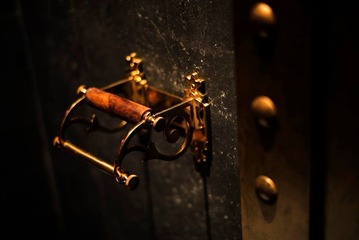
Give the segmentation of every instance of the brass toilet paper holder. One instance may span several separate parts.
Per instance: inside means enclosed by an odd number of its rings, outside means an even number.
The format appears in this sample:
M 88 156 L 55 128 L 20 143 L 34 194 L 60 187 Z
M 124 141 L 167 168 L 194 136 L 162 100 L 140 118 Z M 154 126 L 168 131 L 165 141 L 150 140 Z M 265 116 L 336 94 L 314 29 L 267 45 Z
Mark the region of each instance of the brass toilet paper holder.
M 209 110 L 210 100 L 205 91 L 205 81 L 195 72 L 189 75 L 185 79 L 187 86 L 184 90 L 184 96 L 180 97 L 150 86 L 143 72 L 142 59 L 137 57 L 136 53 L 132 53 L 125 58 L 129 66 L 128 77 L 101 88 L 80 86 L 78 90 L 79 98 L 73 102 L 63 117 L 59 134 L 54 139 L 54 146 L 68 151 L 82 158 L 104 172 L 114 177 L 118 183 L 123 184 L 131 190 L 135 189 L 139 183 L 139 177 L 123 169 L 123 161 L 131 152 L 143 152 L 143 162 L 153 159 L 171 161 L 180 158 L 190 147 L 197 170 L 208 169 L 211 159 L 210 115 Z M 123 137 L 119 142 L 117 153 L 113 164 L 107 162 L 73 143 L 68 136 L 68 131 L 75 125 L 86 126 L 85 130 L 87 134 L 97 131 L 112 132 L 120 131 Z M 84 117 L 74 116 L 84 104 L 94 111 L 103 112 L 116 118 L 117 124 L 112 128 L 100 123 L 97 115 L 92 113 L 90 117 Z M 160 148 L 169 143 L 169 147 Z M 158 137 L 161 132 L 164 137 Z

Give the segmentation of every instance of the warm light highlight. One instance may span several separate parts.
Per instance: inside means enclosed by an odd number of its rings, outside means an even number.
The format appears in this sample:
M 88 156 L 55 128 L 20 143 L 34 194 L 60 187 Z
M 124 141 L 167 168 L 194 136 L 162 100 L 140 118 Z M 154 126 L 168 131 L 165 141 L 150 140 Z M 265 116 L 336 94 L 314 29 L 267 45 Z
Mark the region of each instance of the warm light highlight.
M 258 2 L 260 3 L 255 4 L 252 9 L 251 11 L 251 15 L 250 15 L 252 20 L 259 23 L 268 25 L 270 24 L 274 24 L 276 20 L 275 21 L 275 16 L 272 9 L 268 4 L 262 2 Z

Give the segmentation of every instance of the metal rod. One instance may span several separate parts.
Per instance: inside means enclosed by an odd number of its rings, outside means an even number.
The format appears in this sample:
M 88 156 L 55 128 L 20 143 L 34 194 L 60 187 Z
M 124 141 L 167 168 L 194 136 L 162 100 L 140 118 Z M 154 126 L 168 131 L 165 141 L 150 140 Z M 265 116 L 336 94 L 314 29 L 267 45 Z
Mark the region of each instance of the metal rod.
M 101 170 L 106 173 L 112 176 L 114 176 L 114 166 L 109 164 L 103 160 L 85 151 L 71 143 L 67 141 L 59 141 L 61 147 L 69 151 L 74 153 L 76 155 L 81 157 Z

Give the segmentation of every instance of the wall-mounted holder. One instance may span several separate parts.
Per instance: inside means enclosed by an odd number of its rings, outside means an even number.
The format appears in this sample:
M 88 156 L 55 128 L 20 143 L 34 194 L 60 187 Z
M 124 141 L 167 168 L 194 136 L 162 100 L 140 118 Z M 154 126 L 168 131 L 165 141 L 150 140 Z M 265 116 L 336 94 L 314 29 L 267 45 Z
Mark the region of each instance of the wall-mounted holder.
M 129 65 L 128 77 L 102 88 L 79 86 L 78 91 L 79 97 L 65 113 L 60 129 L 60 133 L 54 140 L 54 146 L 64 149 L 81 157 L 101 170 L 114 177 L 117 182 L 123 184 L 132 190 L 139 185 L 139 177 L 126 171 L 122 167 L 125 157 L 133 152 L 143 152 L 142 162 L 152 159 L 171 161 L 177 159 L 183 155 L 190 146 L 197 169 L 208 169 L 211 160 L 209 107 L 210 102 L 205 90 L 205 81 L 195 72 L 186 77 L 187 86 L 184 90 L 184 96 L 180 97 L 155 88 L 149 85 L 142 70 L 142 59 L 138 58 L 134 52 L 125 57 Z M 120 140 L 115 161 L 111 164 L 74 144 L 67 137 L 70 126 L 79 125 L 85 125 L 87 133 L 98 131 L 126 131 Z M 99 123 L 97 115 L 93 114 L 88 118 L 75 116 L 79 108 L 85 105 L 116 117 L 120 119 L 118 125 L 111 130 Z M 159 146 L 163 143 L 156 144 L 157 138 L 153 137 L 153 131 L 163 134 L 164 141 L 170 144 L 173 151 L 161 151 Z M 136 135 L 141 141 L 134 141 Z

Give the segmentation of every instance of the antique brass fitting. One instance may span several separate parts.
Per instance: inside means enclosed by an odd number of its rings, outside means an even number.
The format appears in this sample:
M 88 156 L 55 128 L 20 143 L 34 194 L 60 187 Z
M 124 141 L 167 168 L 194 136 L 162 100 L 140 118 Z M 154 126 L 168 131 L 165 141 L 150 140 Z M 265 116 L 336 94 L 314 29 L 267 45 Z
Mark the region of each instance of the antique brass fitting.
M 54 140 L 54 146 L 68 151 L 80 157 L 109 175 L 113 176 L 118 183 L 123 184 L 131 190 L 135 189 L 139 183 L 139 177 L 123 169 L 122 164 L 126 156 L 133 152 L 141 152 L 145 155 L 141 160 L 145 162 L 151 159 L 170 161 L 180 158 L 190 147 L 196 163 L 208 164 L 211 153 L 210 147 L 209 111 L 210 101 L 205 91 L 204 80 L 200 78 L 198 72 L 194 72 L 186 77 L 187 86 L 184 90 L 184 97 L 174 95 L 150 86 L 143 72 L 142 59 L 138 58 L 136 53 L 132 53 L 125 57 L 128 64 L 128 77 L 102 88 L 81 86 L 77 90 L 79 97 L 64 114 L 59 134 Z M 85 124 L 87 133 L 97 130 L 107 132 L 122 131 L 124 137 L 120 139 L 116 159 L 112 164 L 81 148 L 67 137 L 71 127 L 79 124 Z M 117 127 L 110 129 L 100 124 L 97 115 L 93 114 L 90 118 L 76 116 L 84 105 L 118 118 L 120 123 Z M 163 134 L 163 138 L 170 144 L 176 143 L 177 148 L 171 153 L 161 152 L 156 144 L 157 140 L 150 135 L 145 135 L 152 129 Z M 133 140 L 137 135 L 144 136 L 140 143 Z

